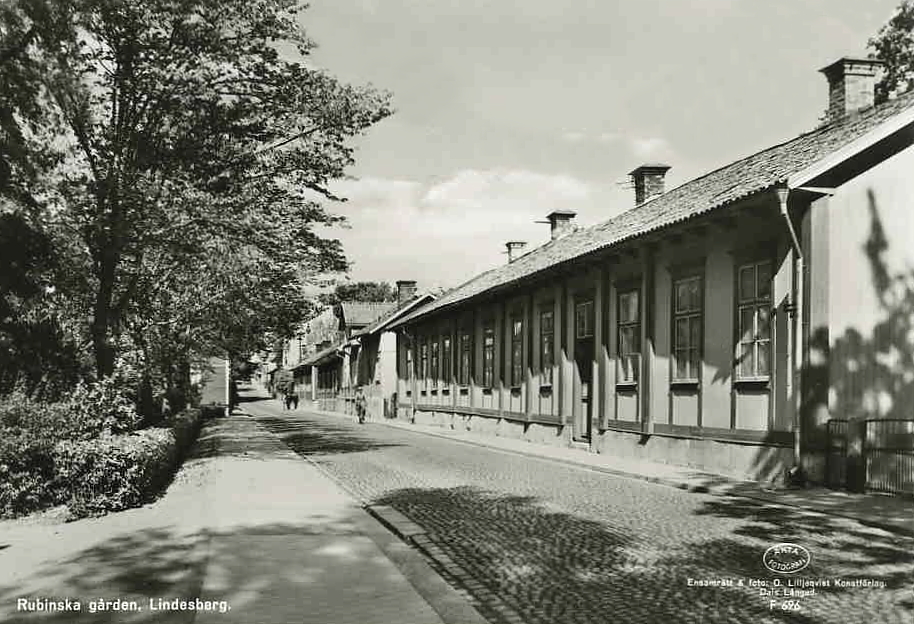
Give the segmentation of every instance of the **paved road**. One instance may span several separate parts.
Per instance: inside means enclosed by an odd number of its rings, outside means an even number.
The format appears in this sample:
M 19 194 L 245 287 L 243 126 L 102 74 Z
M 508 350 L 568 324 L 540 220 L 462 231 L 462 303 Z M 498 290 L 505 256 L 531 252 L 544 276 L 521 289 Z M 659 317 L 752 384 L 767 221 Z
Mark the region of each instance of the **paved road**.
M 427 530 L 431 542 L 460 566 L 465 575 L 449 575 L 471 593 L 479 608 L 490 620 L 528 623 L 685 622 L 911 623 L 914 619 L 914 541 L 838 518 L 765 505 L 744 499 L 703 495 L 510 454 L 376 424 L 363 425 L 337 417 L 309 413 L 281 411 L 278 401 L 256 401 L 241 405 L 300 454 L 309 457 L 367 503 L 390 505 Z M 776 577 L 761 565 L 764 549 L 777 542 L 795 542 L 808 548 L 814 558 L 801 579 L 827 579 L 831 584 L 806 597 L 763 597 L 759 588 L 748 585 L 755 580 L 786 585 L 788 577 Z M 874 582 L 885 587 L 837 587 L 834 580 Z M 696 582 L 734 581 L 733 587 L 702 587 L 689 584 Z

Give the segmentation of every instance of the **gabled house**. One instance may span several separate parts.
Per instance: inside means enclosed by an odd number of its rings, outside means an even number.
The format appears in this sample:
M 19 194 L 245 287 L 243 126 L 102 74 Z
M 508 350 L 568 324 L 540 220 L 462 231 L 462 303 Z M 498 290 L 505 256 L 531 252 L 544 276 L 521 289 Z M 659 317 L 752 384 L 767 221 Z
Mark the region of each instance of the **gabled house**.
M 770 480 L 799 471 L 815 481 L 914 493 L 914 422 L 910 408 L 914 403 L 914 217 L 914 93 L 873 106 L 877 61 L 843 58 L 822 70 L 830 84 L 827 120 L 809 132 L 739 160 L 664 193 L 665 164 L 650 163 L 632 170 L 636 206 L 595 226 L 575 228 L 573 213 L 559 210 L 550 214 L 551 241 L 471 280 L 393 323 L 399 334 L 397 409 L 402 418 L 622 456 L 667 462 L 744 478 Z
M 397 350 L 397 334 L 389 329 L 393 323 L 434 300 L 432 293 L 418 293 L 415 281 L 397 281 L 398 301 L 396 307 L 367 326 L 353 333 L 347 345 L 350 355 L 353 388 L 361 388 L 366 400 L 367 415 L 369 419 L 396 416 L 397 390 L 396 364 Z
M 394 302 L 373 303 L 344 303 L 340 305 L 345 337 L 334 343 L 323 343 L 321 349 L 302 361 L 296 372 L 305 378 L 304 387 L 308 393 L 302 398 L 310 398 L 317 409 L 353 414 L 356 390 L 360 388 L 365 395 L 370 417 L 395 416 L 396 394 L 396 335 L 387 330 L 390 324 L 435 299 L 430 293 L 417 293 L 415 281 L 397 281 L 398 300 Z

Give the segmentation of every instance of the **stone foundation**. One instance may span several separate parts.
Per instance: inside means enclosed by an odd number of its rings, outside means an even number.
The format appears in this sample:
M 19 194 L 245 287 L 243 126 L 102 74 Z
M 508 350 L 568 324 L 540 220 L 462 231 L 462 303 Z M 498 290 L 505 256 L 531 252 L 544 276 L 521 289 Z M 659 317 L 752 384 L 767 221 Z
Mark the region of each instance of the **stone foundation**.
M 594 447 L 597 452 L 610 454 L 617 457 L 637 459 L 692 468 L 700 471 L 724 475 L 739 479 L 765 482 L 782 481 L 787 469 L 793 465 L 793 449 L 786 447 L 705 439 L 683 438 L 660 435 L 645 436 L 638 432 L 608 430 L 596 435 Z
M 415 423 L 430 426 L 435 426 L 453 430 L 524 440 L 534 443 L 565 447 L 570 444 L 570 428 L 559 425 L 520 422 L 491 416 L 471 415 L 455 413 L 420 410 L 415 410 Z M 398 414 L 401 419 L 409 420 L 410 408 L 398 408 Z

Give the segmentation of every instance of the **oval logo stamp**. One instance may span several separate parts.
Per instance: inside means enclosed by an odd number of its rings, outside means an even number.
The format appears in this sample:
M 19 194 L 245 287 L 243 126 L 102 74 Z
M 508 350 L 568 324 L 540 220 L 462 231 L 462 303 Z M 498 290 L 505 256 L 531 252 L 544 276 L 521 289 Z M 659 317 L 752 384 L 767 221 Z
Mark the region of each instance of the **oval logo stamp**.
M 779 543 L 768 548 L 763 555 L 763 563 L 769 571 L 781 574 L 792 574 L 800 571 L 807 567 L 811 561 L 811 556 L 809 552 L 805 547 L 792 543 Z

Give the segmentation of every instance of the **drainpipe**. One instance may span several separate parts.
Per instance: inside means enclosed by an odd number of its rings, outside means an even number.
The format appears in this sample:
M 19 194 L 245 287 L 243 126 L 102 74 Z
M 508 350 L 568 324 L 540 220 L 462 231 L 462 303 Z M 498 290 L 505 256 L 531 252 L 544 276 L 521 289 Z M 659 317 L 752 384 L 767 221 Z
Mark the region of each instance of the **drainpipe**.
M 791 316 L 792 354 L 788 351 L 788 357 L 791 361 L 789 367 L 790 373 L 787 379 L 787 388 L 788 396 L 792 396 L 794 407 L 794 451 L 795 463 L 790 472 L 791 477 L 802 479 L 804 472 L 801 461 L 801 436 L 802 428 L 801 419 L 802 398 L 801 385 L 803 365 L 803 344 L 802 325 L 804 281 L 804 257 L 797 234 L 788 212 L 788 198 L 790 190 L 785 184 L 775 188 L 779 203 L 780 212 L 784 219 L 794 254 L 791 304 L 788 309 Z

